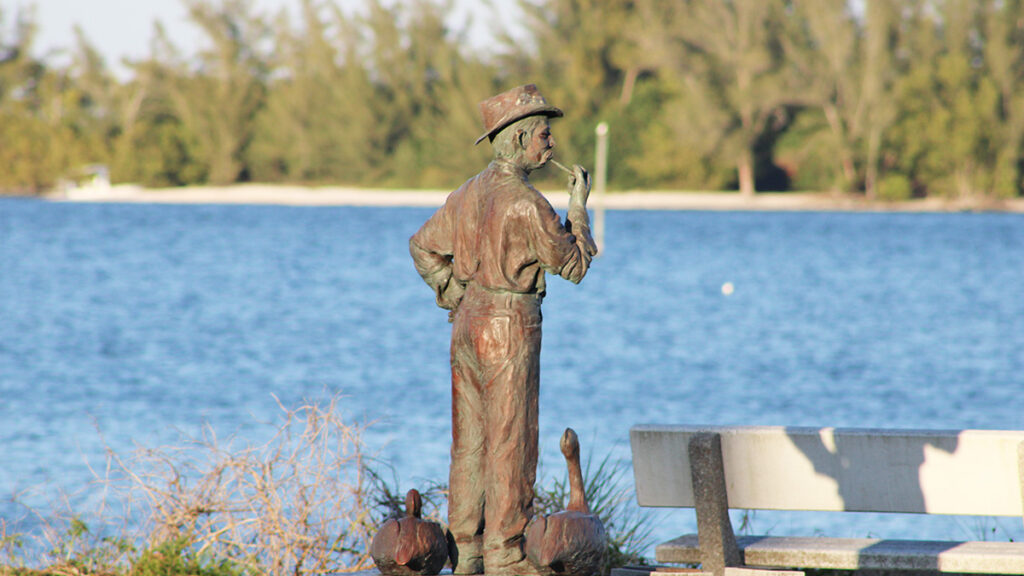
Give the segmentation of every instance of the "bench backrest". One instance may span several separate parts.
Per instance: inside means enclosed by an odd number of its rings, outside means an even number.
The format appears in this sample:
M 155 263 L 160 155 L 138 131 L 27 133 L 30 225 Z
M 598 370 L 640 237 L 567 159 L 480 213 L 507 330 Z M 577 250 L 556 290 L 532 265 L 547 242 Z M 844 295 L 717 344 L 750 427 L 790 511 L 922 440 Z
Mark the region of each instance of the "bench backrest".
M 642 425 L 630 430 L 637 498 L 641 506 L 694 507 L 688 451 L 689 439 L 699 432 L 720 433 L 728 501 L 730 508 L 794 510 L 898 512 L 1000 516 L 1024 516 L 1024 431 L 994 431 L 976 430 L 942 431 L 768 427 L 699 427 Z

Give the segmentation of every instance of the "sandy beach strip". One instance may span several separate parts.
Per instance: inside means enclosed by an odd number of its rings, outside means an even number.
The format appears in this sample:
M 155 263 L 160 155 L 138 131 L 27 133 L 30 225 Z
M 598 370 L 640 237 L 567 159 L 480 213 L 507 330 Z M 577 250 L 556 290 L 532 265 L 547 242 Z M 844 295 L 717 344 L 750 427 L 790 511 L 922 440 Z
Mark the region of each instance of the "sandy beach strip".
M 236 204 L 310 206 L 378 206 L 434 207 L 442 205 L 450 190 L 416 190 L 337 187 L 308 187 L 283 185 L 241 184 L 223 187 L 203 186 L 152 189 L 131 185 L 75 189 L 47 196 L 48 200 L 64 202 L 99 202 L 187 204 Z M 931 198 L 899 202 L 868 202 L 858 197 L 839 196 L 827 193 L 758 193 L 751 199 L 734 192 L 640 191 L 591 194 L 589 205 L 590 209 L 629 210 L 794 211 L 891 211 L 924 212 L 998 211 L 1024 213 L 1024 198 L 1007 200 L 997 205 L 975 203 L 957 200 Z M 556 208 L 565 208 L 569 196 L 564 190 L 541 190 Z

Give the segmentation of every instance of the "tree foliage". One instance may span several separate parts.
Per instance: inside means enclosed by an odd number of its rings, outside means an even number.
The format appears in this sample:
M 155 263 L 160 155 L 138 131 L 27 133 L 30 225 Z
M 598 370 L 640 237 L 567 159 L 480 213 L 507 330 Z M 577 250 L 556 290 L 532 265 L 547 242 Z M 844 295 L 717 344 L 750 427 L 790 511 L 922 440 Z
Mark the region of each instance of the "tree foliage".
M 593 156 L 596 123 L 605 121 L 612 129 L 609 184 L 614 188 L 773 189 L 830 190 L 872 198 L 914 195 L 990 201 L 1021 195 L 1024 178 L 1024 0 L 519 0 L 516 33 L 503 33 L 497 8 L 491 14 L 492 45 L 481 47 L 477 31 L 488 22 L 453 25 L 454 0 L 367 0 L 344 11 L 337 0 L 300 0 L 296 10 L 262 14 L 252 0 L 181 0 L 202 40 L 196 48 L 180 49 L 157 22 L 146 58 L 127 63 L 127 74 L 118 78 L 80 30 L 59 65 L 51 55 L 38 56 L 33 43 L 38 26 L 34 10 L 0 11 L 0 191 L 35 194 L 79 177 L 84 165 L 107 164 L 115 181 L 164 186 L 251 181 L 451 188 L 487 161 L 489 149 L 471 144 L 482 130 L 477 103 L 513 85 L 533 82 L 568 114 L 554 126 L 561 159 L 585 163 Z

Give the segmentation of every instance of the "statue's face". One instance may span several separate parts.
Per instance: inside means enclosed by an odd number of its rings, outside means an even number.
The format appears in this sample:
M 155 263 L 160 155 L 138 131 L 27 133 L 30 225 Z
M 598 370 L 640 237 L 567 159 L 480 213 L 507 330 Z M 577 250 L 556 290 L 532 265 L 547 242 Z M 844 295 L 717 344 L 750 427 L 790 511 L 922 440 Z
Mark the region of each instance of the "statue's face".
M 530 170 L 539 168 L 545 165 L 553 156 L 553 149 L 555 145 L 555 140 L 550 131 L 550 126 L 546 119 L 543 123 L 537 126 L 529 138 L 524 151 L 524 158 Z

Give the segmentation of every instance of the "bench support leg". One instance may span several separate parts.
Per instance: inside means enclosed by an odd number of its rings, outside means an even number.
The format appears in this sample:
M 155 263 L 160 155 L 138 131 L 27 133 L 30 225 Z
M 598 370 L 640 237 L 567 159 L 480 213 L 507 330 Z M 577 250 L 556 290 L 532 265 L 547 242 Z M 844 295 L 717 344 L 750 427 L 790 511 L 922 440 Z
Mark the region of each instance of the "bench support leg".
M 701 433 L 692 437 L 689 443 L 689 456 L 697 521 L 701 563 L 704 571 L 711 572 L 716 576 L 723 576 L 727 567 L 743 566 L 742 556 L 738 548 L 728 512 L 728 505 L 720 433 Z

